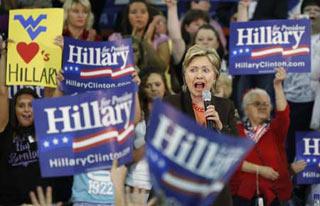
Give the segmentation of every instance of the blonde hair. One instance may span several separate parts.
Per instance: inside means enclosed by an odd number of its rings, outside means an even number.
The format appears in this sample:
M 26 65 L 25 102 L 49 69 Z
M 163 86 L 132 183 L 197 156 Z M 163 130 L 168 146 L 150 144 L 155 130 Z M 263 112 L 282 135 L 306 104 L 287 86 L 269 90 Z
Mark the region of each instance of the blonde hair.
M 86 26 L 84 27 L 88 30 L 92 28 L 94 20 L 94 16 L 91 9 L 91 4 L 89 0 L 65 0 L 64 5 L 63 3 L 64 15 L 64 26 L 67 26 L 68 14 L 69 10 L 71 9 L 74 4 L 80 4 L 85 7 L 88 12 L 88 16 L 86 22 Z
M 223 96 L 221 97 L 228 98 L 231 96 L 232 90 L 232 78 L 226 74 L 225 73 L 221 73 L 219 77 L 216 82 L 215 86 L 214 87 L 215 93 L 219 92 L 219 89 L 223 89 Z
M 215 78 L 218 78 L 220 73 L 221 60 L 216 50 L 214 49 L 205 48 L 198 45 L 193 45 L 193 46 L 189 48 L 184 59 L 183 64 L 183 71 L 184 73 L 186 69 L 194 58 L 196 57 L 200 57 L 204 56 L 208 58 L 210 62 L 215 68 L 217 73 L 217 77 Z

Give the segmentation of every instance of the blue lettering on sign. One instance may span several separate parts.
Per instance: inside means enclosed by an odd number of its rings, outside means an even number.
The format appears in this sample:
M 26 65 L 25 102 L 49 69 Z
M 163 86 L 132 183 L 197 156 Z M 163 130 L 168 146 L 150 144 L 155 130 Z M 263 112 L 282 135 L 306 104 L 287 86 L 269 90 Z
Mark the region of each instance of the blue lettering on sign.
M 44 19 L 47 19 L 47 15 L 43 14 L 41 14 L 34 20 L 32 16 L 29 16 L 27 19 L 27 20 L 21 15 L 16 15 L 14 16 L 14 20 L 18 20 L 23 27 L 25 28 L 29 35 L 32 40 L 33 40 L 42 32 L 46 32 L 47 30 L 48 29 L 44 26 L 38 26 L 40 22 Z

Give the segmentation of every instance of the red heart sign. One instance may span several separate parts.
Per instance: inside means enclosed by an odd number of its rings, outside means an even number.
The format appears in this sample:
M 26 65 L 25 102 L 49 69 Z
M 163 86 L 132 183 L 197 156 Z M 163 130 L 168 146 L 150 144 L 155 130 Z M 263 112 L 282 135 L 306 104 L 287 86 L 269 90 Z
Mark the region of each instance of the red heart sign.
M 37 43 L 33 42 L 32 42 L 28 44 L 24 42 L 19 42 L 16 47 L 17 50 L 22 59 L 28 64 L 31 60 L 35 57 L 39 50 L 39 45 Z

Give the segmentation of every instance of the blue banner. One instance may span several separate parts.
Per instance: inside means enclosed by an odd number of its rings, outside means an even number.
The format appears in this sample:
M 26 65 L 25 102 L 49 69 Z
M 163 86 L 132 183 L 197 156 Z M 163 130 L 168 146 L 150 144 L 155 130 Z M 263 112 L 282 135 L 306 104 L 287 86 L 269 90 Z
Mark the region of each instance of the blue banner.
M 125 87 L 108 90 L 93 91 L 84 93 L 78 95 L 55 98 L 36 100 L 33 103 L 33 109 L 35 117 L 35 125 L 40 159 L 41 173 L 43 177 L 71 175 L 97 169 L 111 168 L 113 158 L 119 159 L 120 165 L 129 162 L 132 158 L 132 150 L 134 127 L 134 95 L 134 85 L 132 84 Z
M 169 106 L 157 100 L 155 100 L 147 133 L 147 142 L 146 153 L 149 165 L 152 183 L 157 193 L 168 205 L 183 206 L 206 205 L 211 205 L 220 192 L 224 187 L 230 177 L 234 172 L 237 166 L 247 152 L 252 148 L 254 144 L 251 140 L 226 136 L 201 127 L 188 117 L 175 110 Z
M 36 86 L 22 85 L 10 85 L 12 86 L 8 86 L 9 99 L 13 99 L 16 93 L 21 89 L 27 87 L 25 88 L 30 88 L 34 90 L 37 94 L 39 97 L 40 98 L 44 97 L 44 87 L 40 86 Z
M 63 66 L 64 82 L 63 80 L 62 88 L 65 94 L 71 94 L 77 92 L 82 92 L 90 90 L 108 89 L 113 88 L 122 87 L 132 83 L 131 75 L 134 71 L 134 61 L 131 43 L 131 39 L 127 39 L 111 42 L 96 42 L 76 40 L 72 38 L 64 37 Z
M 274 68 L 278 67 L 282 67 L 286 68 L 288 72 L 310 72 L 310 62 L 311 58 L 310 47 L 311 29 L 310 24 L 310 20 L 306 19 L 301 19 L 297 20 L 279 20 L 255 21 L 232 23 L 230 31 L 229 66 L 229 70 L 231 75 L 252 74 L 259 74 L 274 73 Z
M 298 184 L 319 184 L 320 182 L 320 143 L 319 145 L 320 139 L 320 132 L 314 131 L 310 132 L 296 132 L 296 159 L 299 160 L 305 160 L 307 164 L 306 168 L 301 172 L 296 175 L 296 179 Z

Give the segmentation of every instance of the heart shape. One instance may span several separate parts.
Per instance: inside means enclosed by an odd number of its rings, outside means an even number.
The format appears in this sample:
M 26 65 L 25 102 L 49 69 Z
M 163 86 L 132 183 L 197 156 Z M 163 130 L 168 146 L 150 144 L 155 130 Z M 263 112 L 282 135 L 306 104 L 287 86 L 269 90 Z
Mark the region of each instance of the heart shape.
M 32 42 L 28 44 L 24 42 L 19 42 L 16 47 L 17 50 L 22 59 L 28 64 L 31 60 L 35 57 L 39 50 L 39 45 L 37 43 L 33 42 Z

